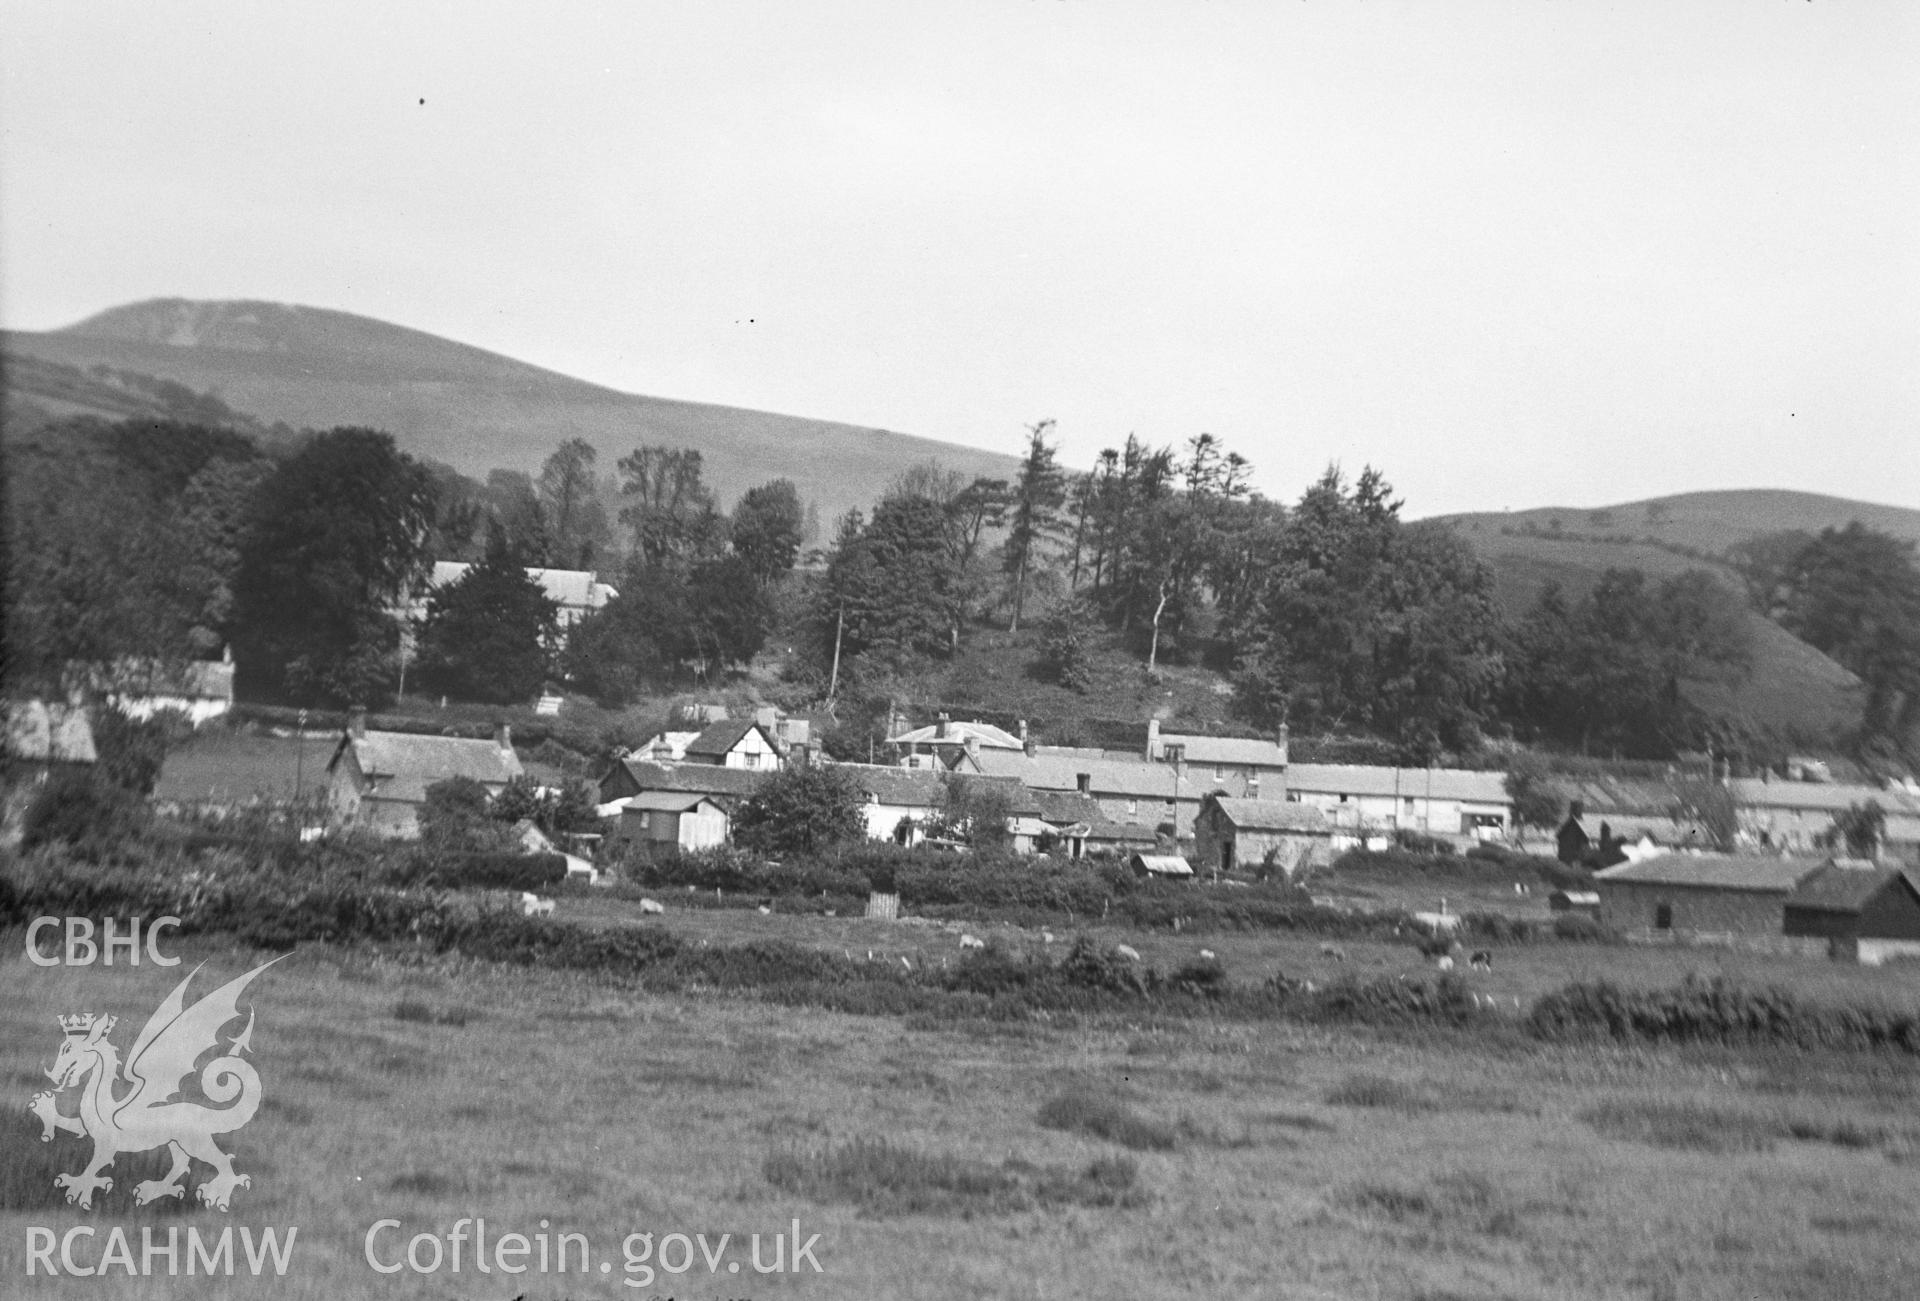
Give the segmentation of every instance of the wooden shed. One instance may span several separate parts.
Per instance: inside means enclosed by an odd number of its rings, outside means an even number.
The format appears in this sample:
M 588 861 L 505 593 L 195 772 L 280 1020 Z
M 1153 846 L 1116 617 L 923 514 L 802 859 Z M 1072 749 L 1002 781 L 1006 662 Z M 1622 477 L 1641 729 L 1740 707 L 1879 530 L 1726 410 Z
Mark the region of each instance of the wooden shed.
M 1787 936 L 1825 938 L 1832 957 L 1876 966 L 1890 959 L 1920 957 L 1920 890 L 1906 871 L 1865 861 L 1841 859 L 1828 864 L 1801 882 L 1786 898 L 1783 916 L 1784 931 Z
M 1182 856 L 1136 853 L 1128 860 L 1132 871 L 1137 875 L 1154 879 L 1191 880 L 1195 874 L 1191 866 Z

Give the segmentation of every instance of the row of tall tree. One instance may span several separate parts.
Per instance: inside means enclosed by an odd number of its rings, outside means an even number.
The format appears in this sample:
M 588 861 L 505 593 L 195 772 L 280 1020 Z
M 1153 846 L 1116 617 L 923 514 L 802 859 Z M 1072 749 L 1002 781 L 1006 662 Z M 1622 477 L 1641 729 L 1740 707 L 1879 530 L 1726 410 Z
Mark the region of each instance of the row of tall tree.
M 417 685 L 473 700 L 522 700 L 562 674 L 611 699 L 752 657 L 773 625 L 773 591 L 795 562 L 808 530 L 807 514 L 789 480 L 755 487 L 725 515 L 703 483 L 698 452 L 642 446 L 619 461 L 611 486 L 596 474 L 594 448 L 576 439 L 561 446 L 535 477 L 496 472 L 484 484 L 401 453 L 387 434 L 353 427 L 313 433 L 270 455 L 244 434 L 172 422 L 79 420 L 48 427 L 8 446 L 5 665 L 9 683 L 46 694 L 102 685 L 131 663 L 164 670 L 232 648 L 244 693 L 297 702 L 377 701 L 391 695 L 403 670 L 403 618 L 436 559 L 475 561 L 461 579 L 431 594 L 412 659 Z M 621 595 L 574 630 L 565 657 L 558 656 L 557 608 L 527 568 L 595 568 Z

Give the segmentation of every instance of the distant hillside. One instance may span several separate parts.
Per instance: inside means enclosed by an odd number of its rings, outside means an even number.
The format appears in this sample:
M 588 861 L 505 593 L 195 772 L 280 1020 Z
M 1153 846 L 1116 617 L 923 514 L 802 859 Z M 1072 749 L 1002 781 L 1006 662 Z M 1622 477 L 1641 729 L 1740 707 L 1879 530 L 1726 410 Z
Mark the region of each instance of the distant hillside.
M 1607 568 L 1639 568 L 1655 582 L 1696 568 L 1712 572 L 1737 593 L 1743 584 L 1722 558 L 1728 547 L 1753 536 L 1792 529 L 1813 533 L 1854 521 L 1903 538 L 1920 540 L 1920 511 L 1784 490 L 1755 490 L 1685 494 L 1593 510 L 1544 508 L 1520 512 L 1466 514 L 1441 518 L 1457 527 L 1494 570 L 1497 594 L 1510 617 L 1519 617 L 1549 582 L 1556 582 L 1573 597 L 1585 593 Z M 1718 713 L 1803 744 L 1824 745 L 1857 723 L 1860 707 L 1859 684 L 1853 674 L 1756 612 L 1751 614 L 1754 660 L 1752 675 L 1739 688 L 1696 687 L 1693 698 Z
M 347 313 L 262 302 L 203 302 L 174 299 L 150 301 L 110 310 L 59 331 L 5 333 L 10 374 L 28 375 L 33 361 L 69 367 L 82 373 L 99 366 L 173 381 L 267 422 L 308 428 L 360 423 L 392 432 L 403 449 L 478 476 L 495 467 L 534 471 L 559 442 L 578 435 L 596 446 L 607 474 L 618 458 L 640 444 L 692 447 L 703 453 L 709 481 L 724 507 L 753 485 L 786 476 L 817 506 L 823 525 L 850 507 L 867 507 L 895 474 L 931 456 L 969 475 L 1011 476 L 1015 458 L 893 432 L 777 414 L 622 393 L 426 333 Z

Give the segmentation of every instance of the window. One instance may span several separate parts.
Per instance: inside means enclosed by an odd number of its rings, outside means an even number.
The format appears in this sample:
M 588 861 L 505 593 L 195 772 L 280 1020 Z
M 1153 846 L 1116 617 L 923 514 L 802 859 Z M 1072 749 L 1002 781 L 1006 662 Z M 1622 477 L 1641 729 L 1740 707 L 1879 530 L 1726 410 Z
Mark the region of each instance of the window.
M 1216 765 L 1214 769 L 1214 781 L 1224 781 L 1227 775 L 1227 771 L 1224 765 Z
M 1138 800 L 1130 798 L 1127 802 L 1127 814 L 1132 815 L 1137 814 L 1138 810 Z
M 1655 929 L 1662 930 L 1671 930 L 1673 925 L 1672 906 L 1668 903 L 1661 903 L 1656 906 L 1654 925 Z

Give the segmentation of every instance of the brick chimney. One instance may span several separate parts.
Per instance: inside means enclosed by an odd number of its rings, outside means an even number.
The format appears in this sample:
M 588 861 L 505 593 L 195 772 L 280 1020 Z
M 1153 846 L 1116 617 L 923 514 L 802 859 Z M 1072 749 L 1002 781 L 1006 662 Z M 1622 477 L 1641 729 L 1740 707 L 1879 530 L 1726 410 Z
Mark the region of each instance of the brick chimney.
M 512 748 L 510 726 L 505 720 L 497 722 L 494 734 L 496 745 L 501 751 L 510 752 Z
M 943 711 L 937 715 L 935 736 L 939 739 L 945 739 L 949 733 L 950 715 Z
M 1023 718 L 1018 721 L 1018 737 L 1022 744 L 1023 748 L 1029 744 L 1029 730 L 1027 720 Z
M 1153 761 L 1160 758 L 1160 725 L 1157 717 L 1148 720 L 1144 756 L 1146 760 Z
M 1283 722 L 1278 728 L 1276 742 L 1279 752 L 1279 759 L 1282 766 L 1289 764 L 1289 726 Z
M 1032 737 L 1023 735 L 1022 742 L 1022 747 L 1025 754 L 1028 758 L 1032 758 L 1036 756 L 1037 752 L 1037 743 Z
M 356 739 L 364 739 L 366 731 L 367 708 L 362 705 L 355 705 L 349 708 L 347 716 L 347 731 L 350 736 Z

